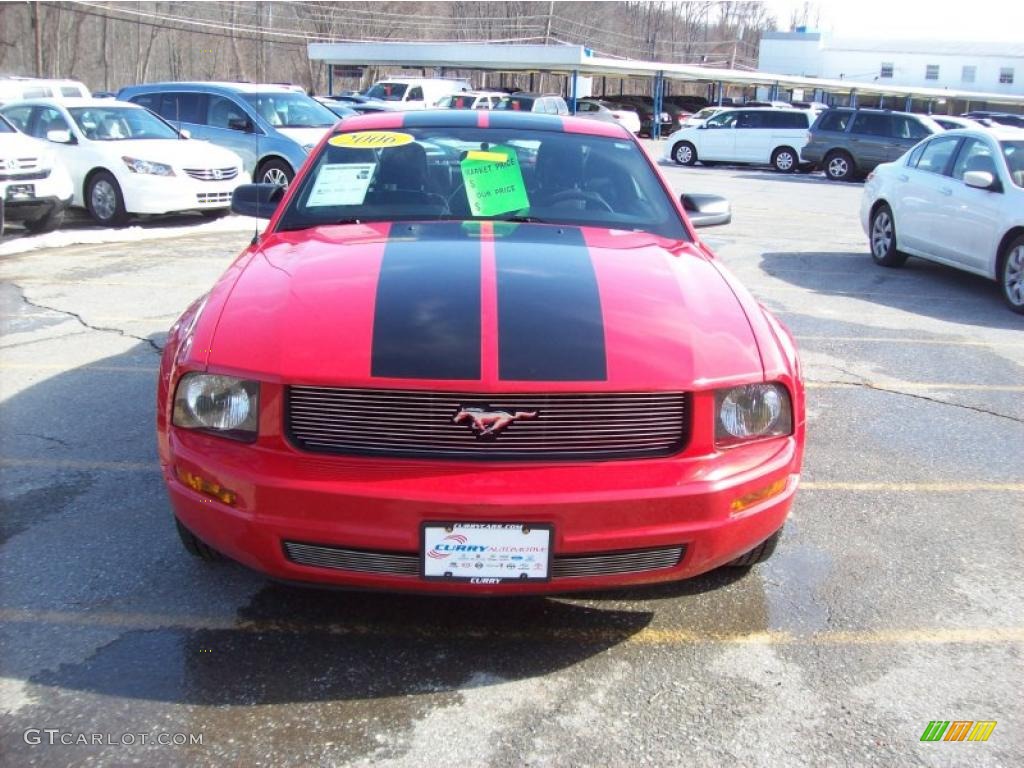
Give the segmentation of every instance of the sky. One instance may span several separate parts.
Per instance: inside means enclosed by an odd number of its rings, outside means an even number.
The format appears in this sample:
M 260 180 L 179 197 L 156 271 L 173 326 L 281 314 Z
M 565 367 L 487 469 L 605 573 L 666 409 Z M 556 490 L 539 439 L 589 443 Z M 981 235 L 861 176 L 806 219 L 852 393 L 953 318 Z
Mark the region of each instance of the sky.
M 978 42 L 1024 42 L 1024 0 L 973 0 L 969 2 L 944 0 L 811 0 L 812 17 L 816 8 L 820 10 L 820 31 L 829 32 L 836 38 L 907 39 L 924 39 Z M 764 0 L 776 19 L 780 30 L 788 29 L 792 10 L 804 8 L 805 0 Z

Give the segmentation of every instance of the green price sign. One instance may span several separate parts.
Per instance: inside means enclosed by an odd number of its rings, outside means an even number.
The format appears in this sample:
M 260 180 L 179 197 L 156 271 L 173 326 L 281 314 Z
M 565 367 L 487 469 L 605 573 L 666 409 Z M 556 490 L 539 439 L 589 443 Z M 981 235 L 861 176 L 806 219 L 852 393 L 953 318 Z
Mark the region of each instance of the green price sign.
M 472 216 L 492 216 L 528 208 L 529 202 L 515 148 L 498 145 L 484 151 L 469 151 L 460 164 Z

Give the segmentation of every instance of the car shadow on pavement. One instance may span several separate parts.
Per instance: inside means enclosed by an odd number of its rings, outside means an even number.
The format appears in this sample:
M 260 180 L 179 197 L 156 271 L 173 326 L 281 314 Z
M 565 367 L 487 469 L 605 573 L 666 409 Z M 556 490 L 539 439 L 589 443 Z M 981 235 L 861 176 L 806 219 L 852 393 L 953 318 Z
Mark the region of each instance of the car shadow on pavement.
M 739 173 L 734 178 L 761 181 L 776 181 L 783 182 L 822 185 L 820 184 L 835 185 L 862 186 L 864 181 L 862 178 L 844 182 L 832 181 L 828 179 L 821 173 L 780 173 L 772 171 L 767 171 L 760 173 Z
M 948 321 L 992 328 L 1018 329 L 1024 327 L 1024 317 L 1014 314 L 1005 306 L 998 284 L 983 277 L 925 260 L 912 258 L 900 269 L 885 268 L 875 265 L 865 247 L 864 252 L 768 252 L 763 254 L 760 265 L 761 271 L 790 284 L 820 294 L 851 298 L 911 313 Z
M 623 643 L 649 626 L 651 610 L 591 607 L 546 597 L 477 599 L 316 590 L 277 584 L 232 563 L 207 564 L 190 557 L 180 546 L 156 461 L 153 408 L 157 357 L 150 345 L 141 343 L 129 350 L 55 375 L 43 364 L 36 381 L 6 399 L 0 412 L 0 454 L 5 471 L 0 493 L 7 511 L 0 569 L 0 614 L 8 626 L 0 675 L 28 683 L 34 699 L 55 710 L 76 694 L 192 704 L 262 704 L 319 701 L 351 701 L 453 691 L 549 675 Z

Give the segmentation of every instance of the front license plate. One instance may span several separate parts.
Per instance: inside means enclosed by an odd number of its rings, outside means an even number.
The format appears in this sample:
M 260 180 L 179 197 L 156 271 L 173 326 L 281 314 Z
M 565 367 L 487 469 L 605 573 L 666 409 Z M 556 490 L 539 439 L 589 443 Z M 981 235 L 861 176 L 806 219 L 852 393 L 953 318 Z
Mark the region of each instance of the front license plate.
M 13 184 L 7 186 L 6 195 L 6 200 L 14 200 L 29 199 L 34 197 L 34 184 Z
M 426 578 L 456 580 L 467 580 L 472 583 L 489 584 L 511 581 L 548 580 L 550 572 L 551 526 L 515 523 L 428 523 L 423 526 L 422 541 L 422 575 Z

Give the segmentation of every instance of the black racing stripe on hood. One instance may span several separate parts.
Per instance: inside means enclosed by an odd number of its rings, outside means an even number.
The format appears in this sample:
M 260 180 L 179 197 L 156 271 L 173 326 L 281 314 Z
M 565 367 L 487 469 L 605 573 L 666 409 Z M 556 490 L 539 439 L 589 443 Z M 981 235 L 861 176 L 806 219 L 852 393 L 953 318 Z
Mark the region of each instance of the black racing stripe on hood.
M 499 346 L 499 377 L 504 380 L 533 381 L 600 381 L 608 379 L 603 319 L 598 285 L 590 256 L 581 231 L 577 228 L 536 225 L 519 225 L 509 230 L 496 225 L 495 234 Z
M 481 373 L 481 247 L 478 235 L 457 223 L 435 223 L 423 225 L 396 225 L 391 230 L 391 238 L 385 248 L 376 295 L 371 358 L 371 375 L 377 377 L 430 379 L 479 380 Z

